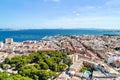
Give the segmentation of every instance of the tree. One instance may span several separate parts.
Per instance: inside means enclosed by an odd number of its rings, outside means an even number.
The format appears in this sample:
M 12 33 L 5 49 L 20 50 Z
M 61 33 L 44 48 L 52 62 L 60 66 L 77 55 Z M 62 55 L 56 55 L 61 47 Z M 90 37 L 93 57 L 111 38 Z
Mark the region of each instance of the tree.
M 9 58 L 5 58 L 4 62 L 7 64 L 11 61 L 10 60 Z
M 55 63 L 53 63 L 50 67 L 51 70 L 57 72 L 58 71 L 57 64 Z
M 83 66 L 81 70 L 82 70 L 83 73 L 86 71 L 90 70 L 90 68 L 88 68 L 84 66 Z
M 43 61 L 50 67 L 54 64 L 54 63 L 52 59 L 47 58 Z
M 51 58 L 54 62 L 59 64 L 61 60 L 61 58 L 57 57 L 53 57 Z
M 39 79 L 40 80 L 49 80 L 47 79 L 53 77 L 51 76 L 56 76 L 56 73 L 51 71 L 41 70 L 38 71 Z
M 65 67 L 66 69 L 66 64 L 62 63 L 64 64 L 59 64 L 57 68 L 58 72 L 60 72 L 64 71 Z
M 40 64 L 35 64 L 35 66 L 34 64 L 35 68 L 40 69 L 42 68 L 38 65 Z
M 47 64 L 44 62 L 38 62 L 38 63 L 41 68 L 42 69 L 47 70 L 49 68 Z
M 21 68 L 20 69 L 18 72 L 19 74 L 23 76 L 27 76 L 33 79 L 37 80 L 36 77 L 37 75 L 36 74 L 38 70 L 37 71 L 37 67 L 36 69 L 34 65 L 28 65 L 30 66 L 25 66 Z
M 8 78 L 8 73 L 6 72 L 0 72 L 0 80 L 4 80 L 4 79 Z
M 20 75 L 14 75 L 9 77 L 5 79 L 2 80 L 33 80 L 31 78 L 22 76 Z
M 15 64 L 11 64 L 12 68 L 13 67 L 17 66 Z
M 63 70 L 67 67 L 65 66 L 72 64 L 70 63 L 71 61 L 67 59 L 67 53 L 63 53 L 58 51 L 40 51 L 32 54 L 27 55 L 17 56 L 11 59 L 6 58 L 4 62 L 0 64 L 2 66 L 6 63 L 11 66 L 16 68 L 14 69 L 19 71 L 18 72 L 19 75 L 12 75 L 7 79 L 5 80 L 13 80 L 14 77 L 16 80 L 19 80 L 25 80 L 24 78 L 25 76 L 26 80 L 28 80 L 30 79 L 27 79 L 28 77 L 34 80 L 48 80 L 48 78 L 50 78 L 56 75 L 56 71 L 57 72 L 65 71 Z M 16 79 L 16 77 L 18 77 L 18 79 Z M 21 77 L 22 77 L 21 79 L 19 78 Z
M 31 58 L 30 60 L 28 56 L 23 56 L 25 55 L 21 56 L 17 56 L 13 58 L 10 60 L 10 64 L 13 65 L 14 63 L 14 67 L 18 68 L 18 69 L 23 66 L 29 63 L 30 61 L 31 63 Z
M 65 58 L 63 61 L 63 63 L 64 63 L 69 66 L 73 65 L 72 64 L 72 61 L 69 59 Z
M 6 70 L 10 68 L 10 65 L 8 64 L 3 64 L 3 69 L 5 69 Z

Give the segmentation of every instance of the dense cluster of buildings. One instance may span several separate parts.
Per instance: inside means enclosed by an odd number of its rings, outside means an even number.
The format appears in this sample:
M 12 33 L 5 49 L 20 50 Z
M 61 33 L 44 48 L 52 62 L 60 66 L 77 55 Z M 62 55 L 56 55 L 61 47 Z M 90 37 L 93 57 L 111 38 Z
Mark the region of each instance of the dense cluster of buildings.
M 58 80 L 118 80 L 120 79 L 119 75 L 120 77 L 120 73 L 106 63 L 102 62 L 101 60 L 93 61 L 92 59 L 88 59 L 83 57 L 84 58 L 79 57 L 79 55 L 77 54 L 73 54 L 72 60 L 73 58 L 74 60 L 73 64 L 68 68 L 70 69 L 66 71 L 61 74 L 57 79 Z M 95 69 L 91 72 L 89 71 L 81 72 L 83 69 L 83 67 L 88 67 L 86 68 Z M 91 76 L 92 73 L 92 78 Z
M 70 66 L 69 71 L 69 72 L 73 74 L 72 76 L 69 75 L 64 72 L 58 77 L 58 80 L 62 80 L 64 79 L 60 79 L 60 77 L 65 78 L 64 80 L 82 80 L 76 76 L 76 73 L 80 75 L 81 74 L 81 75 L 85 76 L 81 73 L 79 73 L 79 72 L 82 68 L 82 66 L 84 66 L 88 65 L 88 67 L 92 67 L 99 70 L 97 70 L 92 73 L 95 79 L 93 80 L 106 80 L 106 78 L 110 78 L 110 80 L 117 80 L 118 76 L 114 76 L 116 75 L 120 75 L 119 73 L 120 71 L 120 36 L 111 36 L 85 35 L 79 35 L 65 36 L 57 35 L 55 36 L 47 36 L 42 39 L 39 41 L 31 40 L 20 42 L 14 42 L 12 38 L 9 38 L 5 39 L 5 42 L 0 42 L 0 62 L 4 61 L 4 60 L 6 57 L 11 58 L 15 56 L 16 55 L 20 55 L 27 54 L 39 51 L 59 51 L 69 53 L 67 52 L 72 53 L 72 55 L 68 55 L 68 58 L 72 60 L 73 64 L 73 65 Z M 104 68 L 100 68 L 100 65 L 103 65 L 104 63 Z M 105 72 L 106 66 L 109 71 Z M 102 75 L 97 75 L 97 74 L 101 74 Z M 85 72 L 88 73 L 90 72 Z M 67 78 L 68 76 L 68 79 Z

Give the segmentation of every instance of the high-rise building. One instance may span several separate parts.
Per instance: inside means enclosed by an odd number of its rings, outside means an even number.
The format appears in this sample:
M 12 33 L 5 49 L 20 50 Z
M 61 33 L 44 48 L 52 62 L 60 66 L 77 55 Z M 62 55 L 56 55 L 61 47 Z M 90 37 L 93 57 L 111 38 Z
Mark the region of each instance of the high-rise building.
M 5 41 L 6 44 L 10 44 L 13 43 L 13 38 L 6 38 Z
M 4 47 L 4 43 L 2 42 L 0 42 L 0 48 L 3 48 Z
M 78 55 L 77 54 L 73 54 L 72 59 L 72 63 L 76 63 L 74 62 L 78 61 Z

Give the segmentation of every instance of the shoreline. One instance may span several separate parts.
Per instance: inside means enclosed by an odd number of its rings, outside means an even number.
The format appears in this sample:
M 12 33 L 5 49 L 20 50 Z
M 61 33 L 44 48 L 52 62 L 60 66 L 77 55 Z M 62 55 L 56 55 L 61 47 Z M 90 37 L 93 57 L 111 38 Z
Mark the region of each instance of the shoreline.
M 62 35 L 112 35 L 116 36 L 114 35 L 119 35 L 119 32 L 117 31 L 101 30 L 99 29 L 72 29 L 74 30 L 70 29 L 25 29 L 23 30 L 16 30 L 2 31 L 0 29 L 0 35 L 1 33 L 0 37 L 0 41 L 4 41 L 5 38 L 14 38 L 15 42 L 20 42 L 28 40 L 35 40 L 39 41 L 40 40 L 44 37 L 47 36 L 54 36 L 59 34 Z

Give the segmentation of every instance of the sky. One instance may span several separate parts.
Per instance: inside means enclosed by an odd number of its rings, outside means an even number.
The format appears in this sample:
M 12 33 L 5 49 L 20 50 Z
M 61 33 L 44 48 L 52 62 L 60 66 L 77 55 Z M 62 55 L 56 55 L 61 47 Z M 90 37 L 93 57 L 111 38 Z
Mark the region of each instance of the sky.
M 74 29 L 84 28 L 88 28 L 107 29 L 120 29 L 120 0 L 0 0 L 0 28 L 22 29 L 71 29 L 76 28 Z

